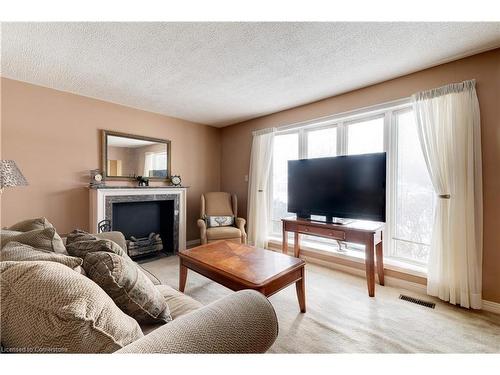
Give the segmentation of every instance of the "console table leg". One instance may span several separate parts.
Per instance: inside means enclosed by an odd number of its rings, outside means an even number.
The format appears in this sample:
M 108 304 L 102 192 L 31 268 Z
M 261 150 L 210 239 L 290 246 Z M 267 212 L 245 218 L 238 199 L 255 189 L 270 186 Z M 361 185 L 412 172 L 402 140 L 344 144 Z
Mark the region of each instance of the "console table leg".
M 299 237 L 299 233 L 298 232 L 294 232 L 294 256 L 298 258 L 300 255 L 300 245 L 299 241 L 300 241 Z
M 180 263 L 179 278 L 179 290 L 180 292 L 184 292 L 187 278 L 187 273 L 188 269 L 182 264 L 182 260 Z
M 287 232 L 283 226 L 282 243 L 282 253 L 287 254 L 288 254 L 288 239 Z
M 384 274 L 383 253 L 383 247 L 382 242 L 379 242 L 376 246 L 376 255 L 377 269 L 379 284 L 383 286 L 384 284 Z
M 303 269 L 302 274 L 302 278 L 298 281 L 296 283 L 296 288 L 297 296 L 301 313 L 305 313 L 306 311 L 305 290 L 305 273 Z
M 368 293 L 370 297 L 374 297 L 375 293 L 375 275 L 374 252 L 374 243 L 372 239 L 366 243 L 365 252 L 365 263 L 367 283 L 368 289 Z

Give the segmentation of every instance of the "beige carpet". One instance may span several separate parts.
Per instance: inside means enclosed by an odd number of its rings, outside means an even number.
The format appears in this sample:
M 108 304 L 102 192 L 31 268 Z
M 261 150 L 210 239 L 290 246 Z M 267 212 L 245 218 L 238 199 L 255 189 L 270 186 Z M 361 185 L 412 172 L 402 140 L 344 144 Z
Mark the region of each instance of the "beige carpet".
M 290 286 L 270 298 L 278 317 L 280 328 L 278 339 L 269 351 L 273 353 L 363 353 L 367 352 L 412 353 L 447 353 L 466 352 L 479 353 L 500 352 L 500 316 L 491 313 L 470 311 L 444 303 L 438 303 L 434 310 L 397 299 L 401 292 L 415 296 L 419 296 L 415 293 L 377 285 L 375 298 L 368 298 L 365 279 L 315 265 L 308 264 L 306 268 L 306 283 L 307 313 L 300 314 L 294 286 Z M 206 305 L 232 292 L 224 287 L 196 273 L 189 271 L 187 280 L 186 293 Z M 178 257 L 172 256 L 141 263 L 143 267 L 156 275 L 162 282 L 178 288 Z

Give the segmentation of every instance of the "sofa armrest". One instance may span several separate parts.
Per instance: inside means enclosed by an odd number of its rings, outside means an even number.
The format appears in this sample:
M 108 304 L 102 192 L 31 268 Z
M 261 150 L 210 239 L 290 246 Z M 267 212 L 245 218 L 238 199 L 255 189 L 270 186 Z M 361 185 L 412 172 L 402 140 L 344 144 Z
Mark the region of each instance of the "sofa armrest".
M 115 352 L 118 353 L 262 353 L 268 350 L 274 342 L 278 333 L 278 322 L 274 309 L 268 300 L 260 293 L 250 290 L 244 290 L 232 294 L 188 314 L 180 317 L 164 325 L 147 335 Z
M 97 238 L 110 240 L 114 242 L 120 246 L 127 253 L 127 249 L 126 240 L 122 232 L 116 231 L 111 231 L 109 232 L 104 232 L 96 234 L 95 235 Z

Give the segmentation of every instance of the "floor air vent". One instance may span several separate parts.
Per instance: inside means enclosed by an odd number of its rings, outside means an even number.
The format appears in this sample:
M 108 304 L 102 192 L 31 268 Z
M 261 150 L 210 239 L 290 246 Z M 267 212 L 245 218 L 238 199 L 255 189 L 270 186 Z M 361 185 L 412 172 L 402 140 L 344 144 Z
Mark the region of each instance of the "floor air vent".
M 435 303 L 430 302 L 426 301 L 416 298 L 405 295 L 401 295 L 400 294 L 399 299 L 407 301 L 413 303 L 430 308 L 434 309 L 435 307 Z

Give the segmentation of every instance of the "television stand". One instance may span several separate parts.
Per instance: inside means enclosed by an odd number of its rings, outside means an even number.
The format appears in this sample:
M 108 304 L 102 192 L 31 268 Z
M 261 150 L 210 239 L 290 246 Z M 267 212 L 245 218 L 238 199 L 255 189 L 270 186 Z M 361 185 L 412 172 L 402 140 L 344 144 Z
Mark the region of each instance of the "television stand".
M 294 257 L 300 257 L 300 240 L 299 235 L 303 234 L 333 239 L 339 241 L 355 243 L 365 246 L 365 264 L 368 292 L 370 297 L 375 296 L 375 255 L 376 257 L 376 266 L 379 284 L 384 286 L 384 277 L 383 254 L 382 242 L 384 226 L 384 223 L 377 222 L 353 220 L 349 223 L 339 225 L 339 224 L 315 221 L 308 219 L 299 218 L 295 219 L 282 219 L 283 227 L 283 233 L 282 252 L 288 254 L 287 232 L 294 232 Z

